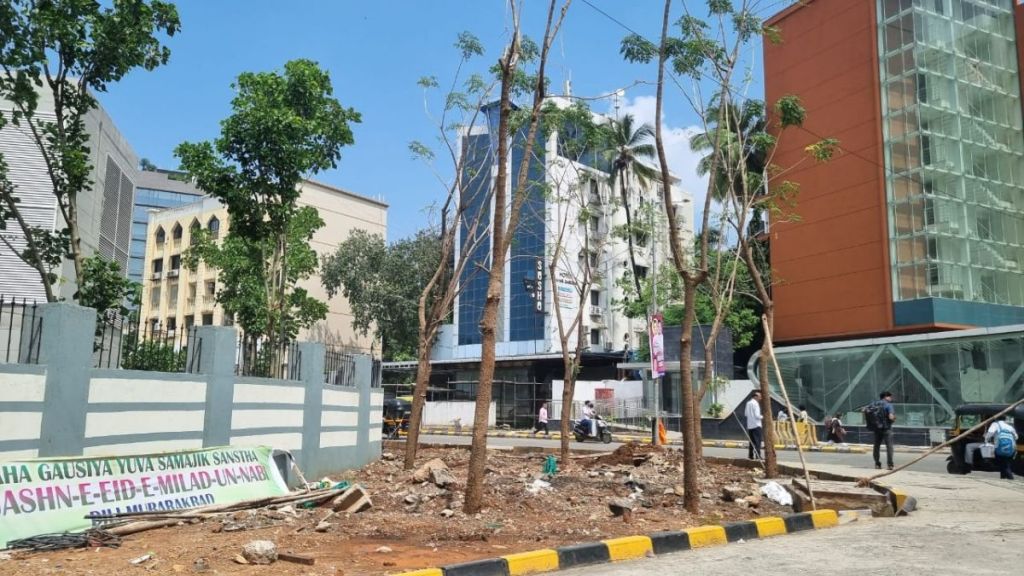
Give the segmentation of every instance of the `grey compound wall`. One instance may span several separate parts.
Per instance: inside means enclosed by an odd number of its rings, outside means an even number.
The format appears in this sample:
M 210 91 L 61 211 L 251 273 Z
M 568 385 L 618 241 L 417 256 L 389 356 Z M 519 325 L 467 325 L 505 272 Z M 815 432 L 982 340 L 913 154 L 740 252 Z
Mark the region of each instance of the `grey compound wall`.
M 371 357 L 355 356 L 355 386 L 324 385 L 324 347 L 317 343 L 300 343 L 299 381 L 235 376 L 236 334 L 234 328 L 207 326 L 197 327 L 199 343 L 196 373 L 172 373 L 94 368 L 92 349 L 95 324 L 95 311 L 66 303 L 42 305 L 43 327 L 39 365 L 0 363 L 0 460 L 63 456 L 139 454 L 228 445 L 265 445 L 290 452 L 307 478 L 320 477 L 331 472 L 358 467 L 380 457 L 383 391 L 371 388 Z

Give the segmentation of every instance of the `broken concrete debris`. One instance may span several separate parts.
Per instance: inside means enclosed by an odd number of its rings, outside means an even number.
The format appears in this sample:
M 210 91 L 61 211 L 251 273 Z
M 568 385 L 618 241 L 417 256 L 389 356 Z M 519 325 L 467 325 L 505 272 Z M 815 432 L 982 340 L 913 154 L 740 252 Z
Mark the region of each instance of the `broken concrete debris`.
M 278 553 L 276 544 L 268 540 L 255 540 L 246 544 L 243 548 L 241 556 L 248 564 L 267 565 L 274 563 L 278 558 Z

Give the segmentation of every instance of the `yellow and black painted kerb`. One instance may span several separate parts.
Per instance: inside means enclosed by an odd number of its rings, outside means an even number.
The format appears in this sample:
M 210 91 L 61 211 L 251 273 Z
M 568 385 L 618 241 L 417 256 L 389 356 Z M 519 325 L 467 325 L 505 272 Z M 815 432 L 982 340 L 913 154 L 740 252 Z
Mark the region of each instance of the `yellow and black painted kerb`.
M 574 567 L 637 559 L 653 555 L 662 555 L 745 540 L 749 540 L 837 526 L 839 522 L 837 513 L 832 510 L 820 510 L 812 512 L 790 515 L 783 517 L 768 517 L 747 521 L 697 527 L 678 531 L 659 532 L 646 536 L 632 536 L 508 555 L 496 558 L 402 573 L 401 576 L 515 576 L 548 572 Z

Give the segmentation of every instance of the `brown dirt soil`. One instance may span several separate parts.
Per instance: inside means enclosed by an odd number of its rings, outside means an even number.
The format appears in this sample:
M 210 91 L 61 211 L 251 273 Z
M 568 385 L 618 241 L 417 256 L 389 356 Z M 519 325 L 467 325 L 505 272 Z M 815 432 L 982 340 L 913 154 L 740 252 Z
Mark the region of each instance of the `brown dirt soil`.
M 545 455 L 495 451 L 489 454 L 485 511 L 468 517 L 461 510 L 469 452 L 460 448 L 421 449 L 420 465 L 433 457 L 443 459 L 459 483 L 448 491 L 427 482 L 417 485 L 398 460 L 402 446 L 389 447 L 395 457 L 332 477 L 335 482 L 344 479 L 363 485 L 375 506 L 362 514 L 334 516 L 330 530 L 321 534 L 313 529 L 328 512 L 323 508 L 285 512 L 253 509 L 203 521 L 127 536 L 119 549 L 82 549 L 32 554 L 18 552 L 9 560 L 0 560 L 0 574 L 18 576 L 45 574 L 250 574 L 376 576 L 573 543 L 787 513 L 791 511 L 766 500 L 749 507 L 721 500 L 722 486 L 736 483 L 754 493 L 760 471 L 727 465 L 707 464 L 700 470 L 701 516 L 690 515 L 681 506 L 681 452 L 629 444 L 599 458 L 577 456 L 550 481 L 550 489 L 527 490 L 541 476 Z M 279 561 L 271 566 L 238 565 L 232 560 L 251 540 L 273 540 L 281 551 L 315 556 L 314 567 Z M 614 498 L 632 498 L 637 505 L 629 522 L 612 515 L 607 502 Z M 153 558 L 137 566 L 130 560 L 151 553 Z M 206 571 L 195 564 L 205 558 Z M 445 509 L 453 511 L 449 518 L 441 514 Z M 392 551 L 377 551 L 385 546 Z

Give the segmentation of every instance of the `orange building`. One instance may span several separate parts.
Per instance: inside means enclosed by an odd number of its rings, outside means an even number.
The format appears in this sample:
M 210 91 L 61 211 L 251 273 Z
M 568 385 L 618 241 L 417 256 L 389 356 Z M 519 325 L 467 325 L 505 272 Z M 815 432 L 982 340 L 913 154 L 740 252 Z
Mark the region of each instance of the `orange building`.
M 1024 31 L 1022 8 L 1015 0 L 803 0 L 768 20 L 781 34 L 781 43 L 764 43 L 765 91 L 769 104 L 788 94 L 798 94 L 808 111 L 805 125 L 782 134 L 774 163 L 789 169 L 784 178 L 800 184 L 796 220 L 774 223 L 770 231 L 776 312 L 775 339 L 785 343 L 811 342 L 1024 323 L 1024 135 L 1021 122 L 1020 44 L 1015 38 Z M 805 146 L 826 137 L 839 139 L 842 153 L 823 165 L 807 158 Z

